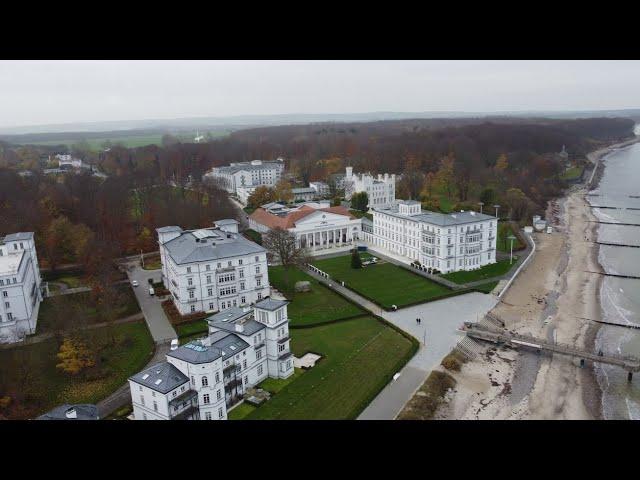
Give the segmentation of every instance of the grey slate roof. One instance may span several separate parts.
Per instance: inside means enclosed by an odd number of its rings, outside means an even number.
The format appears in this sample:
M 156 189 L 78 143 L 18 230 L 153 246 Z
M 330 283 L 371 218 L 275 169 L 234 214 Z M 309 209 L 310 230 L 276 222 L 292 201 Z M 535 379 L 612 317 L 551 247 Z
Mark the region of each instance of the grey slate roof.
M 18 233 L 9 234 L 4 237 L 4 239 L 0 236 L 0 241 L 9 242 L 7 241 L 12 241 L 29 240 L 33 238 L 34 234 L 33 232 L 16 232 Z
M 184 264 L 196 262 L 210 261 L 218 259 L 266 252 L 264 248 L 238 234 L 225 232 L 218 229 L 205 229 L 212 232 L 215 236 L 207 238 L 203 241 L 196 241 L 197 237 L 190 231 L 185 231 L 180 235 L 164 244 L 169 254 L 176 264 Z
M 252 315 L 252 310 L 246 311 L 240 307 L 233 307 L 228 309 L 221 311 L 207 318 L 207 323 L 232 323 L 236 320 L 243 317 Z
M 309 193 L 314 193 L 317 191 L 316 190 L 310 187 L 304 187 L 300 188 L 292 188 L 291 190 L 294 195 L 296 194 Z
M 166 227 L 161 227 L 156 229 L 157 232 L 160 233 L 165 233 L 177 231 L 182 231 L 181 227 L 177 226 L 164 226 Z
M 447 214 L 422 210 L 420 214 L 407 215 L 398 213 L 398 204 L 388 208 L 374 208 L 375 211 L 404 219 L 409 219 L 433 224 L 444 227 L 495 219 L 495 217 L 489 215 L 466 211 L 464 212 L 454 212 Z
M 239 222 L 237 220 L 233 219 L 222 219 L 220 220 L 215 221 L 216 226 L 217 225 L 222 225 L 239 224 Z
M 161 362 L 142 371 L 130 377 L 129 379 L 139 384 L 150 388 L 161 393 L 165 394 L 179 386 L 189 382 L 188 377 L 183 374 L 179 369 L 169 362 Z
M 36 420 L 99 420 L 98 410 L 96 406 L 92 404 L 77 404 L 73 405 L 69 404 L 65 404 L 55 408 L 44 414 L 36 418 Z M 66 416 L 73 410 L 75 410 L 75 419 L 71 416 Z
M 187 362 L 193 364 L 211 363 L 221 357 L 221 351 L 213 345 L 206 345 L 203 340 L 207 339 L 202 339 L 200 340 L 194 340 L 167 353 L 167 355 Z
M 269 297 L 262 300 L 256 303 L 254 307 L 266 310 L 273 311 L 289 303 L 288 301 L 275 299 Z
M 212 345 L 220 349 L 223 354 L 223 361 L 231 357 L 249 347 L 249 344 L 236 335 L 234 334 L 223 332 L 216 332 L 211 336 L 212 340 Z M 217 334 L 224 334 L 224 336 L 220 335 L 220 339 L 214 342 L 213 341 L 213 335 Z
M 217 166 L 218 172 L 232 174 L 243 170 L 247 171 L 269 169 L 282 164 L 281 162 L 264 162 L 264 160 L 261 164 L 255 165 L 251 165 L 250 162 L 246 163 L 241 163 L 234 165 L 230 165 L 218 167 Z

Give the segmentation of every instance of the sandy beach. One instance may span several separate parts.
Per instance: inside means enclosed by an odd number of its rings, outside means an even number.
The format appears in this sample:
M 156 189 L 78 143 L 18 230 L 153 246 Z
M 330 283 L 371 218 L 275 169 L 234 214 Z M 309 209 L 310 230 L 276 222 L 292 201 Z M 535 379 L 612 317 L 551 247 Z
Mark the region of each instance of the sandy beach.
M 602 271 L 598 261 L 598 245 L 590 241 L 596 240 L 597 224 L 584 195 L 589 190 L 584 185 L 572 186 L 565 197 L 550 203 L 546 216 L 554 227 L 553 234 L 533 233 L 537 251 L 491 313 L 503 320 L 507 329 L 593 350 L 598 324 L 591 320 L 600 320 L 601 314 L 599 295 L 602 277 L 586 271 Z M 477 357 L 463 365 L 460 372 L 450 372 L 457 382 L 455 389 L 449 392 L 435 416 L 440 419 L 601 419 L 601 394 L 591 365 L 580 368 L 578 362 L 565 356 L 498 348 L 485 344 Z M 589 159 L 597 165 L 600 158 L 613 149 L 620 148 L 620 143 L 590 154 Z M 597 172 L 590 188 L 597 184 Z

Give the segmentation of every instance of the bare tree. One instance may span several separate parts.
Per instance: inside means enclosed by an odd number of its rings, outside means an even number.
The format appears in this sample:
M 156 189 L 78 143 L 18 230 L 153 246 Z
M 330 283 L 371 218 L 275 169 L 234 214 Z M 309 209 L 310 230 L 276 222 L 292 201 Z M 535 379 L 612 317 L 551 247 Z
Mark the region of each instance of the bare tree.
M 289 269 L 293 266 L 305 266 L 308 262 L 308 254 L 306 248 L 299 247 L 296 243 L 296 239 L 294 234 L 279 227 L 276 227 L 263 236 L 263 245 L 269 252 L 274 260 L 280 263 L 284 268 L 285 283 L 289 284 Z

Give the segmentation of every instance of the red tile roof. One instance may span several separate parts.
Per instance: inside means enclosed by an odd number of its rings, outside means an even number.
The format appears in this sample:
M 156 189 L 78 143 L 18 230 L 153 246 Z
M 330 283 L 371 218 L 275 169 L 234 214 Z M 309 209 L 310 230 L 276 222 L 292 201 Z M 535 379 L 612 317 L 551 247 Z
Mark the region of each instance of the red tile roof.
M 272 214 L 261 208 L 256 209 L 249 217 L 255 221 L 271 229 L 279 227 L 283 229 L 289 229 L 295 227 L 296 222 L 316 211 L 322 211 L 347 216 L 351 219 L 357 218 L 353 216 L 346 207 L 338 206 L 320 209 L 315 209 L 303 204 L 301 208 L 282 217 Z

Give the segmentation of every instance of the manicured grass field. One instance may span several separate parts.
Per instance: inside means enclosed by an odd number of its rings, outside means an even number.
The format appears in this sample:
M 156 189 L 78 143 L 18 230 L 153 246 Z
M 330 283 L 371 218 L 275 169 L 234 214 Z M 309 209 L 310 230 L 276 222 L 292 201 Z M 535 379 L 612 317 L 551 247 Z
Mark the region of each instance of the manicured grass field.
M 51 332 L 57 322 L 64 314 L 70 318 L 77 318 L 79 327 L 107 321 L 106 307 L 100 307 L 95 305 L 91 298 L 91 292 L 83 292 L 67 295 L 63 295 L 47 298 L 40 304 L 36 334 Z M 116 287 L 120 294 L 119 300 L 116 305 L 108 305 L 115 310 L 114 319 L 124 318 L 140 312 L 140 308 L 134 293 L 129 285 L 121 284 Z
M 480 280 L 488 279 L 506 274 L 510 270 L 512 266 L 509 259 L 504 259 L 492 264 L 484 266 L 479 269 L 470 271 L 461 271 L 443 274 L 442 277 L 458 284 L 463 284 Z M 518 257 L 514 255 L 513 259 L 514 265 Z
M 319 362 L 276 394 L 266 403 L 247 414 L 245 419 L 354 419 L 370 402 L 412 355 L 417 347 L 399 332 L 370 316 L 363 317 L 311 328 L 290 330 L 292 352 L 298 357 L 310 351 L 324 356 Z
M 399 307 L 421 301 L 429 301 L 451 293 L 449 289 L 439 284 L 414 274 L 396 265 L 389 263 L 384 263 L 368 266 L 361 269 L 352 269 L 350 265 L 350 255 L 315 261 L 314 265 L 327 273 L 336 281 L 344 281 L 346 286 L 384 307 L 389 308 L 394 304 Z
M 86 376 L 81 373 L 77 376 L 64 373 L 56 368 L 59 347 L 58 340 L 54 338 L 38 343 L 0 351 L 0 396 L 6 395 L 12 398 L 9 408 L 0 413 L 16 419 L 33 418 L 60 404 L 67 403 L 96 403 L 127 382 L 128 377 L 142 369 L 153 355 L 154 344 L 144 321 L 123 324 L 84 331 L 79 334 L 100 363 L 91 374 Z M 110 342 L 112 334 L 114 342 Z
M 257 408 L 245 402 L 243 402 L 228 413 L 228 420 L 240 420 L 246 417 Z
M 269 267 L 269 277 L 270 283 L 288 298 L 292 302 L 288 307 L 288 314 L 291 327 L 323 323 L 364 313 L 359 307 L 349 302 L 302 271 L 295 268 L 290 268 L 288 274 L 288 284 L 285 280 L 285 272 L 282 266 Z M 311 285 L 311 292 L 294 292 L 294 286 L 296 281 L 309 281 Z
M 492 292 L 499 282 L 500 281 L 490 281 L 474 287 L 474 290 L 484 293 L 488 294 Z
M 143 269 L 148 270 L 157 270 L 161 268 L 161 261 L 159 257 L 157 258 L 153 258 L 145 259 L 144 261 L 144 265 Z

